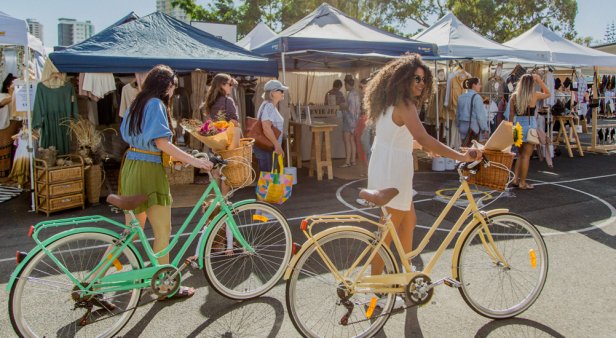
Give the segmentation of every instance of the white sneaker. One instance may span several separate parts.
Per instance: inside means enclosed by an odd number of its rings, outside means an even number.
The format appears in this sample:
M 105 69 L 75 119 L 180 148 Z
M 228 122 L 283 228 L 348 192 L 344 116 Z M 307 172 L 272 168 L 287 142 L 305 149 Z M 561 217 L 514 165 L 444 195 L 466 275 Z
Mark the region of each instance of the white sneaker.
M 399 296 L 396 296 L 394 306 L 392 310 L 396 310 L 403 309 L 405 306 L 405 302 L 403 298 Z M 383 309 L 387 300 L 387 296 L 384 296 L 377 301 L 377 306 Z

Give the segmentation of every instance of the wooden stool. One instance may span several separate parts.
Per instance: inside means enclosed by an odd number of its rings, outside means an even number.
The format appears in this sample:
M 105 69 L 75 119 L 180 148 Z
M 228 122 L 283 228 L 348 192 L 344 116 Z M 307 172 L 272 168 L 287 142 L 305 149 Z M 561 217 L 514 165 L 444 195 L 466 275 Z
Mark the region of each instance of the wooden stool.
M 302 153 L 301 149 L 302 139 L 302 124 L 297 122 L 291 121 L 289 124 L 289 130 L 288 137 L 291 145 L 289 151 L 290 157 L 289 161 L 292 163 L 294 157 L 295 159 L 297 168 L 302 168 Z
M 573 157 L 573 153 L 572 149 L 577 148 L 580 156 L 584 156 L 583 150 L 580 141 L 578 134 L 576 130 L 576 126 L 574 122 L 574 116 L 554 116 L 554 123 L 559 123 L 560 127 L 559 131 L 554 143 L 558 145 L 562 137 L 566 145 L 569 157 Z M 570 138 L 566 130 L 565 125 L 566 122 L 569 122 L 570 126 L 570 130 L 573 137 L 576 143 L 575 145 L 571 145 Z
M 333 168 L 331 156 L 331 133 L 337 125 L 335 124 L 311 124 L 309 127 L 312 133 L 312 143 L 310 167 L 309 172 L 309 176 L 313 177 L 316 168 L 317 180 L 322 180 L 324 172 L 323 171 L 323 167 L 327 167 L 328 180 L 333 180 Z M 324 139 L 325 147 L 323 148 L 323 137 Z M 325 154 L 322 153 L 325 149 Z

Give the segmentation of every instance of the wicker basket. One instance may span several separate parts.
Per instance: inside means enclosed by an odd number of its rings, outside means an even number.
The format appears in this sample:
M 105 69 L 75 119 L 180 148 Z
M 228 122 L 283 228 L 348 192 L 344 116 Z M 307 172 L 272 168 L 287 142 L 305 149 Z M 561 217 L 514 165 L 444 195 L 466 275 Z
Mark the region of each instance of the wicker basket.
M 218 154 L 221 155 L 223 159 L 228 159 L 232 158 L 232 161 L 224 167 L 222 171 L 226 179 L 226 183 L 233 188 L 243 187 L 251 184 L 253 180 L 251 167 L 253 146 L 255 141 L 253 138 L 242 138 L 240 141 L 240 147 L 234 149 L 217 151 Z
M 475 175 L 470 175 L 467 169 L 464 173 L 468 178 L 468 184 L 474 184 L 501 191 L 504 191 L 509 180 L 509 172 L 499 165 L 489 165 L 486 167 L 482 165 Z M 483 149 L 484 156 L 492 163 L 500 163 L 508 169 L 510 170 L 512 166 L 514 155 L 513 153 L 487 150 Z

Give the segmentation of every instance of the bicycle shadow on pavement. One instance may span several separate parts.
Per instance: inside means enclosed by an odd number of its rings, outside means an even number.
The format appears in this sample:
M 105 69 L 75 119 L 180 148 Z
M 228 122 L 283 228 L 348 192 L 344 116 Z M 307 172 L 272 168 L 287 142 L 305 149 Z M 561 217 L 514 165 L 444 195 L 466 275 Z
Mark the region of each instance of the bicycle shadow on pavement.
M 224 298 L 213 292 L 208 294 L 207 301 L 201 306 L 201 314 L 208 319 L 192 331 L 187 337 L 196 337 L 200 336 L 215 337 L 246 337 L 250 336 L 259 337 L 277 337 L 280 331 L 284 318 L 284 308 L 282 303 L 278 300 L 272 297 L 264 296 L 251 300 L 238 302 Z
M 474 338 L 484 338 L 497 336 L 516 337 L 549 337 L 564 338 L 565 336 L 550 327 L 546 325 L 529 319 L 521 318 L 509 318 L 511 319 L 493 320 L 487 323 L 477 331 Z

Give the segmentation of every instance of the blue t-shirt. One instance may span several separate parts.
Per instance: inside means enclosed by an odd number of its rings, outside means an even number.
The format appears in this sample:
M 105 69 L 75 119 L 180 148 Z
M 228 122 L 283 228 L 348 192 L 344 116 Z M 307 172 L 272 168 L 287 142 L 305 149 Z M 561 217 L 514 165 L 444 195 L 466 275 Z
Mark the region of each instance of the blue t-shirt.
M 130 110 L 127 111 L 120 127 L 121 136 L 130 146 L 138 149 L 156 152 L 160 151 L 155 145 L 154 140 L 165 137 L 171 139 L 172 133 L 168 124 L 166 108 L 164 104 L 160 99 L 152 98 L 146 104 L 144 110 L 144 115 L 142 123 L 141 134 L 133 135 L 129 134 L 129 125 Z M 139 160 L 157 163 L 162 163 L 160 155 L 146 154 L 137 152 L 129 151 L 126 156 L 127 159 L 135 160 Z

